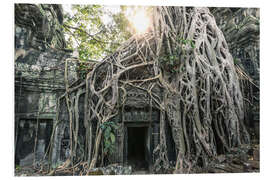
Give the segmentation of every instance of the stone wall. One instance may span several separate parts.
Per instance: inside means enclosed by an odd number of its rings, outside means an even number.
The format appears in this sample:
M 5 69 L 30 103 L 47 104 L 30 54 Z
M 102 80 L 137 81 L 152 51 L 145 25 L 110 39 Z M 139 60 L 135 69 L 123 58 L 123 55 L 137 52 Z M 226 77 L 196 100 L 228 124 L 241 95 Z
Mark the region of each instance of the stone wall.
M 62 8 L 61 5 L 49 5 L 19 4 L 15 4 L 15 50 L 14 52 L 15 84 L 15 158 L 16 164 L 27 165 L 32 164 L 34 160 L 39 161 L 43 158 L 50 139 L 46 132 L 52 132 L 52 125 L 55 121 L 57 108 L 57 98 L 65 92 L 64 76 L 65 60 L 72 57 L 71 51 L 65 50 L 66 46 L 61 27 L 63 20 Z M 77 80 L 76 65 L 76 61 L 69 61 L 68 66 L 68 81 L 71 83 Z M 23 151 L 24 146 L 27 146 L 29 150 Z
M 16 49 L 19 48 L 27 49 L 31 47 L 41 50 L 50 47 L 59 48 L 59 49 L 67 47 L 66 45 L 62 31 L 63 16 L 62 9 L 62 5 L 46 4 L 15 4 L 15 33 L 16 31 L 15 43 Z

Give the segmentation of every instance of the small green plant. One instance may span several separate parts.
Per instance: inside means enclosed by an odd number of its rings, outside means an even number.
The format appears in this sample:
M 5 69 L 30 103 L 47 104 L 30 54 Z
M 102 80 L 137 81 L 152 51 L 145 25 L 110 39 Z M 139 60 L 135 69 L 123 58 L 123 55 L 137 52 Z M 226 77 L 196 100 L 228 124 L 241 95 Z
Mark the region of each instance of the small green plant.
M 109 153 L 113 153 L 115 149 L 115 142 L 116 140 L 114 132 L 118 127 L 117 126 L 115 123 L 116 122 L 111 121 L 109 122 L 104 122 L 104 123 L 100 125 L 100 127 L 103 131 L 103 138 L 104 148 L 104 152 L 105 154 Z
M 188 45 L 189 44 L 193 50 L 194 48 L 195 50 L 195 44 L 193 40 L 188 39 L 184 39 L 180 37 L 178 39 L 178 43 L 185 44 L 183 45 Z
M 77 70 L 79 74 L 79 76 L 81 79 L 85 79 L 88 72 L 89 72 L 90 68 L 89 64 L 82 62 L 80 62 L 78 67 Z
M 234 58 L 234 64 L 236 65 L 240 64 L 241 60 L 237 58 Z
M 160 60 L 160 62 L 165 71 L 172 73 L 175 73 L 180 71 L 179 66 L 180 64 L 179 53 L 176 52 L 176 50 L 173 54 L 165 55 L 162 56 Z
M 178 71 L 179 60 L 179 56 L 176 54 L 169 54 L 171 55 L 166 55 L 162 56 L 161 60 L 160 61 L 162 65 L 165 69 L 167 71 L 174 73 Z
M 172 52 L 168 55 L 168 54 L 163 55 L 160 59 L 160 62 L 165 71 L 172 73 L 175 73 L 186 70 L 182 67 L 183 68 L 179 67 L 180 65 L 180 55 L 183 56 L 181 55 L 185 56 L 186 54 L 187 49 L 184 47 L 188 47 L 189 50 L 191 46 L 192 49 L 195 49 L 195 43 L 193 40 L 189 39 L 184 39 L 180 37 L 177 37 L 177 43 L 179 44 L 175 44 L 174 48 L 172 48 Z
M 21 166 L 18 165 L 17 164 L 15 169 L 19 171 L 20 169 L 21 171 Z
M 256 18 L 255 23 L 256 25 L 260 25 L 260 22 L 259 18 Z

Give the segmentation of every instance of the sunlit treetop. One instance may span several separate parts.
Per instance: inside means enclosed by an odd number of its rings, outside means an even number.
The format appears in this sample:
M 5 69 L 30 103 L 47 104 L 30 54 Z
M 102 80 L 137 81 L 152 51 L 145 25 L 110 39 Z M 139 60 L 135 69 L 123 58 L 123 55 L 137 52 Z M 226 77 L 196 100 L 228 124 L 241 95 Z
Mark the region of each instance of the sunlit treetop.
M 127 29 L 128 25 L 128 21 L 124 14 L 122 10 L 119 6 L 112 6 L 90 5 L 64 5 L 64 27 L 65 37 L 68 43 L 68 48 L 78 51 L 80 60 L 100 60 L 106 56 L 109 53 L 113 52 L 122 42 L 131 37 L 131 33 Z
M 63 5 L 65 13 L 64 23 L 64 27 L 65 37 L 68 43 L 68 48 L 78 51 L 80 59 L 85 61 L 90 60 L 100 60 L 110 53 L 114 52 L 119 46 L 122 43 L 133 35 L 142 34 L 147 31 L 150 25 L 150 17 L 149 13 L 151 8 L 149 7 L 133 6 L 112 6 L 90 5 Z

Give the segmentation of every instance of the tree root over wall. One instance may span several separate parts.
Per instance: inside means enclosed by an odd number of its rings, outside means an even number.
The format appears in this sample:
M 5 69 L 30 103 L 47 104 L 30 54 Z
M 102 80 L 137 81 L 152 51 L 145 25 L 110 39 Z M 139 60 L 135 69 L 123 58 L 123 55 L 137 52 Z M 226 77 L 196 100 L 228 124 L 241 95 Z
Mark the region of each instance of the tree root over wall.
M 236 147 L 249 142 L 249 136 L 243 124 L 244 113 L 243 100 L 237 75 L 234 66 L 233 59 L 228 50 L 227 44 L 222 33 L 217 26 L 214 18 L 207 8 L 167 7 L 153 7 L 152 25 L 148 32 L 142 35 L 136 35 L 127 41 L 113 54 L 95 65 L 82 84 L 72 89 L 67 86 L 65 97 L 69 114 L 71 150 L 70 158 L 72 163 L 79 156 L 76 150 L 78 142 L 78 99 L 81 94 L 85 94 L 84 115 L 84 126 L 86 130 L 86 136 L 84 159 L 88 161 L 88 165 L 90 169 L 96 166 L 101 150 L 103 131 L 100 126 L 106 122 L 111 121 L 123 108 L 127 100 L 127 93 L 131 87 L 145 92 L 150 97 L 151 105 L 159 109 L 161 113 L 160 126 L 160 143 L 154 151 L 159 157 L 155 162 L 154 167 L 162 166 L 165 170 L 169 165 L 167 154 L 165 127 L 165 120 L 170 125 L 177 155 L 175 172 L 182 173 L 188 173 L 195 165 L 207 166 L 210 161 L 217 156 L 218 151 L 229 152 L 231 148 Z M 95 133 L 92 126 L 94 121 L 98 122 Z M 162 95 L 158 94 L 156 89 L 162 89 Z M 96 137 L 93 142 L 91 137 Z

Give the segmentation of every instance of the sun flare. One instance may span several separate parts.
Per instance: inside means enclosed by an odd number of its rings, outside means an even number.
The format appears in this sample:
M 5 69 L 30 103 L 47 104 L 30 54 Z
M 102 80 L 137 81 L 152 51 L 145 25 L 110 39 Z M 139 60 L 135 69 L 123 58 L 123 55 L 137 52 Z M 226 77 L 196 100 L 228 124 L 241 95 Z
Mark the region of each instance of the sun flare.
M 143 8 L 139 8 L 137 9 L 131 13 L 130 11 L 127 11 L 127 17 L 130 22 L 135 29 L 136 33 L 141 34 L 145 32 L 148 28 L 150 24 L 150 19 L 146 12 L 147 11 Z

